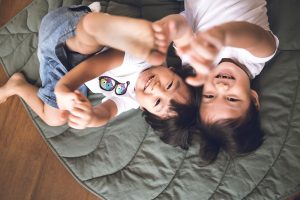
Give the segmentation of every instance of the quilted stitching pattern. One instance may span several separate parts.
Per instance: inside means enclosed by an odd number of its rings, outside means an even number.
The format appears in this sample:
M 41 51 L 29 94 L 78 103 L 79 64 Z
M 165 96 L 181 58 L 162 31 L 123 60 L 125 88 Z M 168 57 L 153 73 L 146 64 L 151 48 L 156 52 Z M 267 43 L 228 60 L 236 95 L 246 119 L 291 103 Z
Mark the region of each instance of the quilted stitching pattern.
M 143 120 L 139 111 L 131 111 L 119 117 L 104 127 L 79 131 L 71 129 L 66 126 L 60 127 L 48 127 L 28 108 L 30 114 L 48 144 L 58 156 L 67 169 L 85 186 L 90 190 L 105 199 L 279 199 L 299 190 L 300 176 L 299 172 L 300 154 L 300 89 L 299 85 L 300 69 L 300 51 L 283 51 L 299 49 L 299 30 L 288 35 L 284 32 L 287 28 L 296 27 L 295 23 L 300 14 L 288 16 L 289 23 L 285 25 L 285 18 L 277 14 L 278 8 L 285 12 L 296 7 L 290 6 L 289 2 L 280 2 L 276 0 L 268 1 L 271 26 L 278 35 L 281 41 L 279 53 L 268 65 L 255 83 L 260 92 L 261 98 L 263 128 L 266 132 L 266 139 L 264 145 L 253 154 L 230 161 L 224 153 L 220 154 L 218 160 L 210 166 L 200 167 L 201 161 L 198 156 L 199 146 L 198 138 L 194 139 L 193 144 L 187 152 L 178 148 L 174 148 L 163 143 L 159 139 Z M 29 79 L 38 84 L 38 62 L 36 56 L 38 26 L 42 18 L 48 11 L 64 5 L 77 4 L 87 4 L 93 1 L 69 0 L 35 0 L 31 5 L 21 12 L 0 30 L 0 57 L 6 71 L 10 75 L 17 71 L 23 71 Z M 112 1 L 102 0 L 102 5 L 105 11 L 115 14 L 146 18 L 153 21 L 169 13 L 177 13 L 183 5 L 171 0 L 116 0 Z M 99 95 L 91 95 L 90 99 L 95 103 L 101 99 Z

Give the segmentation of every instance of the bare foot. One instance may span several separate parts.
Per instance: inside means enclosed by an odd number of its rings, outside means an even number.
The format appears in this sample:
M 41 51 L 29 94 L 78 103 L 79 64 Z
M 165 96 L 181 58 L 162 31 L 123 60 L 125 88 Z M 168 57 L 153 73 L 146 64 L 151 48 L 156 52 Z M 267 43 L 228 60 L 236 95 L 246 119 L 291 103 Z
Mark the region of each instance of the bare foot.
M 141 59 L 143 59 L 154 65 L 162 64 L 164 61 L 166 52 L 159 51 L 156 47 L 154 33 L 151 22 L 145 20 L 126 17 L 116 16 L 107 15 L 102 13 L 91 13 L 85 16 L 84 22 L 87 32 L 94 36 L 98 43 L 107 46 L 121 50 L 129 53 Z
M 13 95 L 17 94 L 17 92 L 24 84 L 28 84 L 26 80 L 23 75 L 24 74 L 18 73 L 14 73 L 6 83 L 4 86 L 0 87 L 0 104 L 4 103 L 7 99 L 8 98 Z

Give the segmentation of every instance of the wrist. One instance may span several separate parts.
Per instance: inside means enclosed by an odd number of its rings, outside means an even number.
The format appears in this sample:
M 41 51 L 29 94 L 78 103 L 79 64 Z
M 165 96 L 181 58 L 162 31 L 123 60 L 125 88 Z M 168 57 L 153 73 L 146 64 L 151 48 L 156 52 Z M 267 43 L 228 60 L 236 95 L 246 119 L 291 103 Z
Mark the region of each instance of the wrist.
M 97 107 L 93 107 L 91 111 L 90 117 L 91 115 L 91 117 L 88 124 L 87 123 L 87 127 L 91 128 L 95 127 L 99 127 L 104 125 L 109 121 L 102 115 L 101 110 L 97 109 Z
M 96 124 L 97 120 L 97 116 L 94 110 L 94 108 L 92 108 L 90 116 L 90 119 L 88 123 L 87 122 L 87 126 L 88 128 L 97 127 L 97 122 Z
M 54 89 L 54 93 L 57 94 L 61 94 L 65 93 L 72 92 L 67 86 L 62 83 L 58 82 Z

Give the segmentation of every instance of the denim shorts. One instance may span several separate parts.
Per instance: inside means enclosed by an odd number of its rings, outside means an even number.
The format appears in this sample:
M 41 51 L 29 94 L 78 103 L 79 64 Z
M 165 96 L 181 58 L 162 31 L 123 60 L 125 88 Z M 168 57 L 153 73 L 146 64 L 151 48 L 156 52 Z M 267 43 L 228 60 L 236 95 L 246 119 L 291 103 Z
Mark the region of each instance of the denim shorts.
M 66 52 L 65 41 L 69 38 L 75 35 L 75 29 L 80 17 L 90 12 L 89 8 L 85 6 L 74 6 L 70 7 L 62 7 L 52 11 L 47 14 L 42 20 L 39 31 L 39 36 L 38 49 L 37 53 L 40 64 L 40 76 L 42 84 L 38 91 L 38 96 L 44 103 L 53 107 L 58 108 L 54 91 L 55 86 L 60 79 L 62 77 L 76 65 L 87 58 L 87 56 L 79 54 L 75 56 L 77 60 L 71 64 L 69 63 L 70 58 L 68 57 Z M 87 95 L 87 90 L 86 86 L 82 85 L 79 89 L 82 94 Z

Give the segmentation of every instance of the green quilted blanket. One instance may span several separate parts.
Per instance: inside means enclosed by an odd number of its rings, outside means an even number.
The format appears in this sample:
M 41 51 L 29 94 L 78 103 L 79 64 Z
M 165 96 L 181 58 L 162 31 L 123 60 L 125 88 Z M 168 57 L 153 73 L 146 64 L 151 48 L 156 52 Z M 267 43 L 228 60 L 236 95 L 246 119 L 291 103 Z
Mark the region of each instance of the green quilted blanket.
M 66 126 L 58 127 L 50 127 L 46 125 L 26 106 L 31 117 L 39 129 L 42 136 L 63 164 L 78 181 L 89 190 L 104 199 L 133 199 L 137 200 L 148 199 L 181 199 L 185 200 L 228 199 L 282 199 L 300 190 L 300 79 L 300 15 L 297 9 L 300 7 L 300 2 L 295 0 L 269 0 L 268 5 L 271 28 L 280 40 L 280 47 L 277 55 L 265 68 L 255 82 L 261 97 L 261 120 L 266 136 L 263 146 L 253 153 L 249 155 L 231 160 L 225 153 L 221 153 L 213 164 L 203 167 L 199 154 L 199 139 L 195 137 L 191 147 L 187 151 L 164 144 L 145 122 L 142 117 L 140 111 L 134 110 L 124 113 L 104 127 L 87 129 L 83 131 L 75 130 Z M 12 75 L 15 71 L 23 71 L 27 78 L 34 84 L 40 85 L 38 72 L 39 66 L 36 54 L 38 29 L 41 19 L 47 12 L 63 5 L 78 4 L 85 4 L 89 1 L 75 0 L 35 0 L 30 5 L 0 29 L 0 59 L 8 75 Z M 153 21 L 171 13 L 178 13 L 182 8 L 182 2 L 171 0 L 101 0 L 105 11 L 114 14 L 148 19 Z M 102 98 L 98 95 L 89 95 L 90 99 L 95 102 Z

